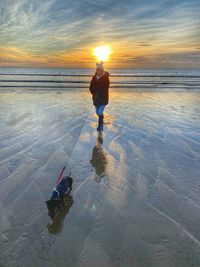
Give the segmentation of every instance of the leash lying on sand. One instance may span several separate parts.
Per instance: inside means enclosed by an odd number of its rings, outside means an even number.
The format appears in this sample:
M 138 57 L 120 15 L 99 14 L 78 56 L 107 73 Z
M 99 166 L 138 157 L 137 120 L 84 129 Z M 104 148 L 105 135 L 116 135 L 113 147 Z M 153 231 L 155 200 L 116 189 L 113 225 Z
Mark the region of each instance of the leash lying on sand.
M 50 199 L 45 201 L 47 205 L 48 211 L 49 216 L 51 217 L 52 221 L 48 226 L 52 226 L 52 223 L 53 225 L 55 220 L 59 215 L 59 214 L 62 210 L 67 204 L 67 198 L 69 195 L 72 189 L 73 180 L 70 176 L 71 172 L 69 167 L 69 175 L 65 176 L 64 175 L 66 168 L 76 145 L 81 134 L 83 128 L 90 114 L 91 110 L 88 113 L 88 114 L 82 127 L 81 128 L 76 140 L 73 146 L 70 154 L 64 166 L 59 174 L 56 179 L 55 187 L 54 188 L 51 196 Z
M 65 170 L 68 165 L 69 165 L 68 163 L 70 159 L 76 145 L 78 141 L 82 131 L 90 114 L 93 109 L 90 109 L 88 113 L 84 123 L 80 130 L 80 131 L 76 140 L 72 148 L 71 153 L 70 153 L 68 158 L 65 163 L 63 169 L 61 171 L 60 175 L 57 177 L 56 182 L 56 186 L 62 178 Z M 71 170 L 69 167 L 69 172 L 68 172 L 69 174 L 67 175 L 71 176 Z
M 66 168 L 66 166 L 64 166 L 61 171 L 59 175 L 56 180 L 56 184 L 57 186 L 62 178 L 63 178 L 64 172 Z

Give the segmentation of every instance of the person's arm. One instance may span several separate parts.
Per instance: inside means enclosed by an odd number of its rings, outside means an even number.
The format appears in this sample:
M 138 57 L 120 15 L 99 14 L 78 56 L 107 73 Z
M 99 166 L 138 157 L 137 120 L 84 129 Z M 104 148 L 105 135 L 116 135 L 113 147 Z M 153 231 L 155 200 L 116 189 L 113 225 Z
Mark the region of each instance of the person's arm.
M 102 91 L 102 97 L 106 105 L 107 103 L 108 105 L 109 97 L 109 86 L 110 82 L 108 77 L 105 77 L 104 82 L 103 80 L 102 88 L 101 93 Z
M 89 90 L 92 95 L 96 94 L 95 93 L 94 83 L 95 79 L 94 81 L 94 75 L 92 79 L 92 81 L 91 79 Z
M 110 83 L 108 76 L 105 82 L 105 86 L 107 90 L 108 90 Z
M 103 82 L 103 88 L 105 92 L 108 92 L 108 87 L 109 89 L 110 82 L 108 77 L 106 77 Z

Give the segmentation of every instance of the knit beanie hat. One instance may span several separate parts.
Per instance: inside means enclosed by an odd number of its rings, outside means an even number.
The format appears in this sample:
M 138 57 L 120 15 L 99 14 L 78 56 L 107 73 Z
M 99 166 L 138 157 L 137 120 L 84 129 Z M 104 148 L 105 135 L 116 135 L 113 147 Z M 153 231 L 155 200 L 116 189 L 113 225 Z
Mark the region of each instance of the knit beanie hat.
M 98 69 L 102 69 L 103 70 L 104 69 L 103 62 L 99 62 L 101 63 L 96 63 L 97 70 Z

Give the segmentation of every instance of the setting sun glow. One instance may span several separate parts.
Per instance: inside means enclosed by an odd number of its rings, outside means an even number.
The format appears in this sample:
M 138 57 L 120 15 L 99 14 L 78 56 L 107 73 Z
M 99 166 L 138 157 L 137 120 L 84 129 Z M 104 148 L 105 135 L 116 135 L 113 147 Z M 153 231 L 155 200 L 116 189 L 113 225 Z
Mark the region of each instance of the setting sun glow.
M 99 61 L 107 61 L 109 57 L 110 53 L 111 55 L 111 51 L 110 47 L 106 46 L 98 46 L 100 47 L 96 47 L 94 50 L 94 54 L 97 58 Z

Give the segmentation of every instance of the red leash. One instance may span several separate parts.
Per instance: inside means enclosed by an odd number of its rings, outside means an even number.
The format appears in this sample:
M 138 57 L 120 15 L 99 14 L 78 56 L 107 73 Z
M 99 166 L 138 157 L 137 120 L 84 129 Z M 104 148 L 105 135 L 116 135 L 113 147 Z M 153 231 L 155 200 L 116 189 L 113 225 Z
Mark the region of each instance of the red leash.
M 63 176 L 64 172 L 64 171 L 66 167 L 64 166 L 61 172 L 57 178 L 56 181 L 56 185 L 58 185 Z

